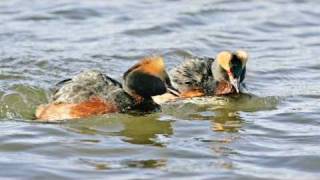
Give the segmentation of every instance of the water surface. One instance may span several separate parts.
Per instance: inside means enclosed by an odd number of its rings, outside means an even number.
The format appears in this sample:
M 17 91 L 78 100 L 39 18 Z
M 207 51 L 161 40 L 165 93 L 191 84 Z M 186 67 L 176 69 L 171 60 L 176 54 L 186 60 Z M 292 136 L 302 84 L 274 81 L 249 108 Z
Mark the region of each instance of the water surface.
M 318 2 L 313 0 L 295 1 L 274 0 L 270 1 L 252 1 L 206 0 L 202 1 L 158 0 L 154 1 L 104 0 L 30 0 L 1 0 L 0 8 L 0 177 L 16 179 L 58 179 L 103 179 L 107 178 L 122 179 L 181 178 L 202 179 L 318 179 L 320 175 L 320 82 L 319 40 L 320 36 L 320 7 Z M 164 105 L 163 112 L 141 116 L 118 114 L 107 115 L 78 121 L 65 121 L 57 123 L 41 123 L 33 121 L 33 113 L 38 104 L 46 103 L 53 84 L 86 69 L 98 69 L 115 78 L 121 78 L 121 74 L 140 58 L 146 55 L 159 54 L 164 56 L 168 69 L 180 63 L 186 56 L 195 55 L 213 56 L 222 50 L 234 50 L 242 48 L 250 53 L 247 70 L 246 85 L 246 94 L 232 97 L 195 98 L 194 100 Z

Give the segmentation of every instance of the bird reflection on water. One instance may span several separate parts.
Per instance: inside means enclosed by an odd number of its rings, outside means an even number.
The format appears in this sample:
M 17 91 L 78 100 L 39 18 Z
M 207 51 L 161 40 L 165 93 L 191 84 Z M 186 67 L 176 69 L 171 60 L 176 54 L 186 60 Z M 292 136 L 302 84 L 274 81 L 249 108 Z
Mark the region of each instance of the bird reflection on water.
M 158 114 L 150 114 L 143 116 L 136 116 L 120 114 L 114 114 L 98 117 L 94 117 L 89 120 L 84 119 L 74 123 L 67 123 L 67 128 L 72 131 L 79 133 L 86 134 L 99 134 L 115 136 L 119 136 L 123 141 L 128 142 L 134 144 L 146 144 L 158 146 L 163 146 L 162 142 L 157 141 L 158 135 L 169 136 L 173 134 L 172 126 L 171 125 L 172 121 L 161 121 Z
M 212 129 L 215 131 L 229 131 L 234 132 L 238 131 L 244 121 L 241 116 L 240 112 L 249 112 L 271 110 L 276 108 L 280 100 L 278 97 L 260 97 L 250 94 L 243 93 L 240 94 L 225 96 L 200 97 L 180 100 L 175 101 L 166 103 L 166 105 L 163 105 L 163 111 L 168 114 L 171 114 L 178 118 L 184 119 L 201 120 L 208 120 L 212 121 Z

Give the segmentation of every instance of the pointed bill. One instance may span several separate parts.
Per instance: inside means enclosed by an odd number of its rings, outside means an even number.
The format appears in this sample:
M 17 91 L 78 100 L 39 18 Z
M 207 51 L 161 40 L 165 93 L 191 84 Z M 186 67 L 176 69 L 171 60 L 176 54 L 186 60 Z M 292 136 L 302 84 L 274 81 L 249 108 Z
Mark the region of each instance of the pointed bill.
M 234 77 L 230 78 L 230 82 L 235 89 L 237 93 L 240 93 L 239 87 L 240 89 L 240 83 L 239 79 L 233 78 Z
M 167 91 L 175 96 L 180 96 L 180 93 L 177 89 L 172 86 L 167 86 Z

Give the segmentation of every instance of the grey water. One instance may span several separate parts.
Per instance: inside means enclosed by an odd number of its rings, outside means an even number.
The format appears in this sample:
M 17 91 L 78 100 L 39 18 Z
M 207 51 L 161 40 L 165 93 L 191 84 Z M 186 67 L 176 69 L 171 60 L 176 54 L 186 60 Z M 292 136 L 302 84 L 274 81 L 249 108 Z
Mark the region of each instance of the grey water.
M 262 1 L 246 0 L 242 1 L 220 0 L 185 1 L 181 0 L 134 0 L 0 0 L 0 179 L 7 179 L 189 179 L 320 179 L 320 72 L 320 3 L 314 0 L 292 1 L 278 0 Z M 153 55 L 162 55 L 165 59 L 168 70 L 178 64 L 186 57 L 193 55 L 214 57 L 219 51 L 243 49 L 249 52 L 250 57 L 247 66 L 246 93 L 241 96 L 201 98 L 163 105 L 162 112 L 140 116 L 121 114 L 113 114 L 74 121 L 64 121 L 56 123 L 41 123 L 33 120 L 35 108 L 40 104 L 46 103 L 54 84 L 83 70 L 90 69 L 100 70 L 115 78 L 120 79 L 123 72 L 144 56 Z

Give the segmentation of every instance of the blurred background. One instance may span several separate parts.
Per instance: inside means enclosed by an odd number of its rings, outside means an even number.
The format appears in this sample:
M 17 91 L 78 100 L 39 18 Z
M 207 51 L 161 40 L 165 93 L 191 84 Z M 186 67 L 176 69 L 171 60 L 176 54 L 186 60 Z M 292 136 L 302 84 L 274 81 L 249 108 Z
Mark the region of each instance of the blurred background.
M 320 3 L 312 0 L 277 0 L 263 1 L 245 0 L 241 1 L 225 0 L 156 0 L 152 1 L 108 0 L 1 0 L 0 5 L 0 167 L 0 178 L 51 179 L 105 178 L 124 179 L 179 178 L 204 179 L 318 179 L 320 175 L 320 103 L 319 62 L 320 50 Z M 50 90 L 58 81 L 68 78 L 83 70 L 96 69 L 120 80 L 123 72 L 142 57 L 155 54 L 164 56 L 168 70 L 193 55 L 214 57 L 221 50 L 236 50 L 243 49 L 249 52 L 246 82 L 246 94 L 234 97 L 217 97 L 181 102 L 165 105 L 161 113 L 139 116 L 114 114 L 87 119 L 50 124 L 32 121 L 35 107 L 48 101 Z

